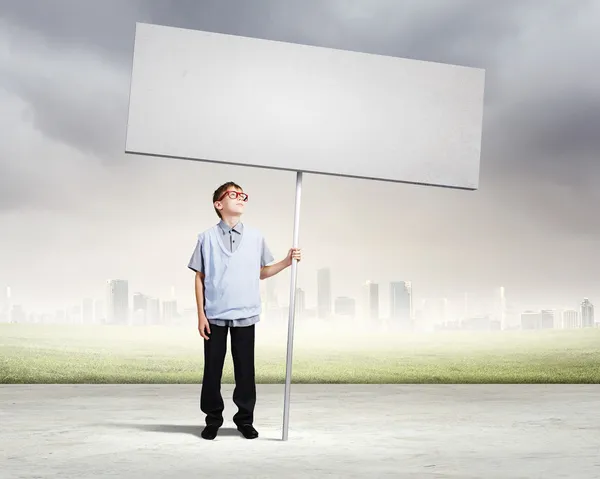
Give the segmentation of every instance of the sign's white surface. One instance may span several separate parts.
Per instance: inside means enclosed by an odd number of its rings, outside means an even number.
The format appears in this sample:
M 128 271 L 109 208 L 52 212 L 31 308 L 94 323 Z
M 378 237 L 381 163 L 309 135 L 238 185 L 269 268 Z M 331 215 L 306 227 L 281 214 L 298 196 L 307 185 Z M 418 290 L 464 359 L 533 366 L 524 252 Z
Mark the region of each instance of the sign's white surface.
M 126 143 L 126 152 L 131 153 L 411 183 L 470 189 L 478 189 L 481 142 L 485 71 L 480 69 L 170 27 L 138 23 L 136 28 Z

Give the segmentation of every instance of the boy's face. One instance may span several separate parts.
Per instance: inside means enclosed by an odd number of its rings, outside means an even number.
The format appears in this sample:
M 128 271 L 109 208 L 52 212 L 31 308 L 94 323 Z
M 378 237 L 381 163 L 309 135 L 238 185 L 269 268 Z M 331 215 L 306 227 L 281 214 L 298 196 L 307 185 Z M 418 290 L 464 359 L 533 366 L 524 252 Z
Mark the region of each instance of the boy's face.
M 221 215 L 226 216 L 240 216 L 243 214 L 245 206 L 247 202 L 248 196 L 240 189 L 229 187 L 227 190 L 215 204 L 216 208 L 220 211 Z

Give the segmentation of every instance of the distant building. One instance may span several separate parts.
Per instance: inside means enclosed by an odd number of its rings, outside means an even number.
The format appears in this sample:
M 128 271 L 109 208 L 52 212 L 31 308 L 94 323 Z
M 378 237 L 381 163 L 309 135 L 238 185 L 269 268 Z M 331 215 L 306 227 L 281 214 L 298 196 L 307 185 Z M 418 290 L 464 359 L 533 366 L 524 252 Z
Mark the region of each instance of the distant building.
M 541 329 L 542 321 L 542 312 L 526 311 L 521 314 L 521 329 L 526 330 L 534 330 Z
M 127 324 L 129 320 L 129 304 L 128 281 L 124 280 L 107 280 L 107 303 L 106 318 L 108 324 Z
M 581 326 L 584 328 L 590 327 L 594 327 L 594 305 L 590 302 L 588 298 L 584 298 L 583 302 L 581 304 Z
M 148 324 L 147 317 L 147 309 L 148 297 L 144 294 L 139 292 L 133 293 L 133 306 L 132 310 L 133 316 L 133 322 L 136 324 Z
M 541 329 L 554 329 L 556 324 L 555 317 L 555 311 L 553 310 L 542 310 L 541 313 Z
M 393 328 L 408 329 L 412 328 L 413 313 L 412 283 L 408 281 L 402 281 L 398 282 L 390 282 L 390 324 Z
M 579 315 L 578 311 L 574 310 L 563 310 L 561 314 L 561 325 L 562 329 L 573 329 L 581 327 Z
M 142 293 L 137 292 L 133 294 L 133 312 L 138 311 L 140 310 L 145 312 L 147 309 L 147 296 Z
M 380 302 L 379 293 L 379 285 L 368 280 L 363 287 L 364 316 L 366 320 L 370 320 L 372 322 L 378 322 L 380 318 L 380 311 L 379 306 Z
M 151 325 L 156 325 L 161 323 L 160 306 L 160 302 L 158 298 L 150 297 L 146 297 L 146 324 Z

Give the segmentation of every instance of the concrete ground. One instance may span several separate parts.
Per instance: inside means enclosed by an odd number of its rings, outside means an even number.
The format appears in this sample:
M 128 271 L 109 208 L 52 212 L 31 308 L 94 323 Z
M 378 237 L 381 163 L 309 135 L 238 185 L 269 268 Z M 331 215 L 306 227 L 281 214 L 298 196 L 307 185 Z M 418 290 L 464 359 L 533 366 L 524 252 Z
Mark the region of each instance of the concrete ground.
M 83 478 L 114 477 L 133 479 L 204 477 L 225 478 L 341 477 L 450 478 L 571 478 L 600 478 L 600 385 L 292 385 L 289 440 L 281 442 L 284 385 L 259 385 L 255 425 L 261 437 L 247 441 L 236 431 L 230 419 L 236 410 L 231 399 L 233 385 L 223 385 L 227 419 L 216 440 L 208 442 L 199 436 L 204 423 L 199 408 L 199 386 L 181 385 L 4 385 L 0 387 L 0 479 L 37 478 Z

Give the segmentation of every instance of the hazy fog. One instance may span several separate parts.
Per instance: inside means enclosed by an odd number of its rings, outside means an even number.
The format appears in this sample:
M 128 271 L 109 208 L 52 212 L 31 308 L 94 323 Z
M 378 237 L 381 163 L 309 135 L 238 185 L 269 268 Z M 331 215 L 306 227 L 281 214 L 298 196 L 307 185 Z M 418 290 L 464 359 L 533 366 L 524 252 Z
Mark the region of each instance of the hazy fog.
M 406 355 L 424 358 L 449 354 L 456 357 L 475 358 L 477 353 L 498 353 L 502 356 L 518 354 L 535 355 L 545 351 L 549 358 L 559 358 L 573 350 L 577 354 L 583 355 L 592 348 L 599 335 L 597 328 L 559 332 L 547 331 L 509 331 L 497 332 L 458 331 L 419 333 L 406 332 L 398 333 L 365 326 L 365 321 L 332 324 L 328 322 L 315 321 L 296 321 L 294 334 L 293 351 L 298 359 L 306 358 L 311 351 L 330 354 L 334 357 L 339 353 L 361 354 L 394 358 L 400 358 Z M 200 361 L 204 340 L 199 334 L 195 325 L 173 327 L 157 326 L 125 327 L 121 326 L 55 325 L 10 326 L 2 324 L 2 345 L 10 356 L 13 348 L 19 348 L 25 358 L 40 348 L 44 351 L 48 359 L 70 353 L 88 356 L 95 354 L 140 359 L 149 355 L 155 358 L 199 354 Z M 285 361 L 288 333 L 287 324 L 274 325 L 265 321 L 256 330 L 256 356 L 273 356 Z M 228 337 L 227 361 L 231 363 L 230 341 Z
M 600 126 L 600 2 L 583 1 L 427 1 L 374 1 L 365 2 L 321 1 L 200 1 L 196 2 L 128 1 L 77 2 L 8 0 L 0 8 L 0 283 L 12 286 L 13 300 L 28 309 L 55 311 L 88 297 L 104 298 L 106 279 L 128 279 L 130 290 L 169 299 L 173 285 L 181 308 L 194 307 L 193 274 L 186 268 L 198 233 L 218 221 L 211 204 L 212 191 L 221 183 L 234 179 L 251 195 L 245 220 L 263 231 L 277 260 L 283 258 L 292 242 L 295 174 L 291 173 L 123 155 L 134 22 L 143 21 L 486 68 L 486 101 L 480 191 L 471 192 L 305 175 L 300 236 L 304 257 L 299 269 L 299 286 L 306 290 L 307 307 L 316 305 L 316 269 L 332 268 L 332 296 L 361 297 L 361 285 L 367 278 L 381 284 L 384 310 L 389 280 L 412 280 L 416 300 L 443 297 L 460 302 L 464 292 L 487 300 L 499 285 L 505 286 L 509 306 L 516 308 L 576 307 L 583 297 L 600 297 L 598 227 Z M 288 271 L 275 278 L 280 298 L 287 300 Z

